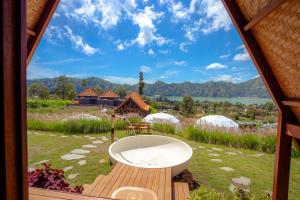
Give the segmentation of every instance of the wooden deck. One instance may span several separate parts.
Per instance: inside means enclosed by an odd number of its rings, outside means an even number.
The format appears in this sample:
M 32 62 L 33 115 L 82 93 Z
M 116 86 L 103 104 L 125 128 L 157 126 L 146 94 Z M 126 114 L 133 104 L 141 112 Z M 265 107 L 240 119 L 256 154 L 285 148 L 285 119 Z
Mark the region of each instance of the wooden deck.
M 131 187 L 135 187 L 146 188 L 151 190 L 157 194 L 158 200 L 186 200 L 189 195 L 189 191 L 187 183 L 172 182 L 171 172 L 171 168 L 150 169 L 146 168 L 139 168 L 117 163 L 116 165 L 109 174 L 105 176 L 99 175 L 92 184 L 85 186 L 85 188 L 82 195 L 78 195 L 72 194 L 39 189 L 30 189 L 30 199 L 37 199 L 43 195 L 49 197 L 52 195 L 56 195 L 55 198 L 40 198 L 41 199 L 88 199 L 99 200 L 104 198 L 108 199 L 111 198 L 113 192 L 118 188 L 127 186 Z M 48 191 L 45 193 L 40 191 Z

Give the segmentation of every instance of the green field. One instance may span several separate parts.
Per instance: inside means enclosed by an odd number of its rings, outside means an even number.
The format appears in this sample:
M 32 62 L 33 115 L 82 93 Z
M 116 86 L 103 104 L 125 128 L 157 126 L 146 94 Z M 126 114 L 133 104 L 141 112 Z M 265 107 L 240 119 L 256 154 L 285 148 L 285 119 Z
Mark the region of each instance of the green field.
M 268 154 L 256 151 L 234 148 L 218 145 L 207 144 L 186 140 L 174 135 L 167 135 L 169 136 L 176 137 L 187 142 L 192 147 L 194 152 L 189 167 L 189 169 L 200 184 L 213 188 L 219 191 L 227 191 L 231 182 L 231 178 L 237 178 L 242 176 L 250 178 L 252 182 L 250 186 L 251 191 L 257 195 L 261 195 L 268 191 L 272 191 L 273 172 L 274 154 Z M 109 138 L 109 133 L 103 134 L 80 134 L 74 135 L 57 133 L 28 131 L 28 158 L 30 167 L 40 167 L 40 164 L 33 164 L 47 159 L 55 168 L 62 168 L 73 165 L 73 169 L 66 172 L 66 179 L 73 185 L 82 185 L 91 183 L 99 174 L 107 174 L 110 169 L 107 150 L 111 141 L 106 141 L 102 144 L 96 144 L 97 148 L 88 149 L 92 151 L 86 157 L 82 159 L 86 160 L 87 164 L 80 166 L 77 160 L 67 161 L 60 158 L 63 155 L 68 153 L 74 149 L 82 148 L 82 145 L 91 144 L 95 140 L 101 140 L 102 135 Z M 298 173 L 300 166 L 300 158 L 292 158 L 290 190 L 290 199 L 297 200 L 300 192 L 299 184 L 300 180 L 300 174 Z M 117 138 L 125 137 L 124 131 L 117 131 Z M 222 167 L 229 167 L 235 170 L 230 172 L 219 169 Z M 79 173 L 75 179 L 68 179 L 68 175 Z M 219 163 L 210 161 L 213 159 L 220 159 L 224 162 Z M 219 154 L 218 158 L 208 154 Z M 223 151 L 215 150 L 211 148 L 217 148 Z M 100 163 L 99 160 L 106 161 L 105 163 Z M 157 132 L 153 132 L 153 134 L 162 134 Z

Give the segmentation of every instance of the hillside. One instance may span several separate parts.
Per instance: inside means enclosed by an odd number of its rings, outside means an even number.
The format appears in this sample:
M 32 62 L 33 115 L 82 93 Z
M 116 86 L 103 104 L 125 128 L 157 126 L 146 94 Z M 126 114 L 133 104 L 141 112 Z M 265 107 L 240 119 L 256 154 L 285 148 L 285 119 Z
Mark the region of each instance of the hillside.
M 237 84 L 229 82 L 215 82 L 211 81 L 204 83 L 193 83 L 189 82 L 177 83 L 165 83 L 161 81 L 158 81 L 152 84 L 145 84 L 144 93 L 148 96 L 158 95 L 165 96 L 182 96 L 186 95 L 206 97 L 255 97 L 268 98 L 269 96 L 264 85 L 259 77 L 251 80 Z M 104 90 L 109 89 L 115 89 L 120 86 L 123 86 L 129 90 L 135 90 L 137 87 L 137 85 L 131 85 L 125 84 L 123 85 L 114 83 L 95 77 L 87 78 L 87 87 L 93 87 L 98 86 Z M 42 79 L 28 80 L 27 83 L 28 87 L 33 83 L 39 83 L 44 85 L 48 87 L 50 91 L 54 92 L 57 78 L 46 78 Z M 80 85 L 82 79 L 76 78 L 68 78 L 73 83 L 75 87 L 77 92 L 83 91 Z

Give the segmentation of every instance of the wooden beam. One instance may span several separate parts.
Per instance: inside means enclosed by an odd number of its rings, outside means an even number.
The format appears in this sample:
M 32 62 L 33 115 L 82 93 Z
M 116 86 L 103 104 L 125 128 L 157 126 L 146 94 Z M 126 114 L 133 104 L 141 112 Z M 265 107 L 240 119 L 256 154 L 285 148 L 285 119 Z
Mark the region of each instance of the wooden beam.
M 28 199 L 28 176 L 27 153 L 26 110 L 26 1 L 20 1 L 2 0 L 0 3 L 0 59 L 1 66 L 0 75 L 0 147 L 0 199 L 18 200 L 19 199 Z
M 42 36 L 46 29 L 57 7 L 59 3 L 59 0 L 48 0 L 48 1 L 44 10 L 42 13 L 40 18 L 35 29 L 35 37 L 30 37 L 27 44 L 27 63 L 28 65 L 30 61 L 42 37 Z
M 27 28 L 27 33 L 32 36 L 35 36 L 36 35 L 35 31 L 31 30 L 32 29 Z
M 271 13 L 278 7 L 286 1 L 287 0 L 274 0 L 270 2 L 269 5 L 268 5 L 259 11 L 257 15 L 246 25 L 244 26 L 244 30 L 247 31 L 250 29 L 262 20 Z
M 287 135 L 288 135 L 294 138 L 300 139 L 300 125 L 298 125 L 287 123 L 286 126 L 286 131 L 285 131 Z
M 236 2 L 232 0 L 222 0 L 223 3 L 232 20 L 240 35 L 245 45 L 245 46 L 249 53 L 263 81 L 277 108 L 279 112 L 282 111 L 283 106 L 281 102 L 284 98 L 284 94 L 270 67 L 258 43 L 253 35 L 250 31 L 246 32 L 243 28 L 247 23 L 247 22 Z
M 281 101 L 282 104 L 286 106 L 289 106 L 300 107 L 300 99 L 285 99 Z
M 289 184 L 290 168 L 291 156 L 292 138 L 286 134 L 285 135 L 286 127 L 286 123 L 288 116 L 289 111 L 288 113 L 285 109 L 284 112 L 279 114 L 278 121 L 277 141 L 275 158 L 274 171 L 273 194 L 272 196 L 273 200 L 287 200 L 288 198 Z

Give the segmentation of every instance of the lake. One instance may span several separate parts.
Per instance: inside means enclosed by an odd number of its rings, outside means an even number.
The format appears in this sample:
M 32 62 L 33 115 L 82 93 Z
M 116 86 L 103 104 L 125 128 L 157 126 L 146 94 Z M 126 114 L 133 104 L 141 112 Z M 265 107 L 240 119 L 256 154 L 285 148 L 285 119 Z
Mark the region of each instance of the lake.
M 204 101 L 217 102 L 222 102 L 227 101 L 234 104 L 239 102 L 240 103 L 248 105 L 251 104 L 263 104 L 267 102 L 272 102 L 272 100 L 271 98 L 267 98 L 249 97 L 232 98 L 216 97 L 193 97 L 194 100 Z M 168 99 L 178 101 L 182 101 L 183 96 L 167 96 Z

